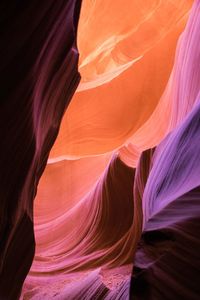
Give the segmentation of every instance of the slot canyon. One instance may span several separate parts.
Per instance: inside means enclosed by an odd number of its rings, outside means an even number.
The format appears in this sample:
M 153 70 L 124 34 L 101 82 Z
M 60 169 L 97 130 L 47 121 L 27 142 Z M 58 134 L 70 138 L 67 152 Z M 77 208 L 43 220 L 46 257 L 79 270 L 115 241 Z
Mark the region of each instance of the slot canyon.
M 86 0 L 30 1 L 17 0 L 1 4 L 1 84 L 0 135 L 1 144 L 0 171 L 0 300 L 199 300 L 200 296 L 200 0 L 182 0 Z

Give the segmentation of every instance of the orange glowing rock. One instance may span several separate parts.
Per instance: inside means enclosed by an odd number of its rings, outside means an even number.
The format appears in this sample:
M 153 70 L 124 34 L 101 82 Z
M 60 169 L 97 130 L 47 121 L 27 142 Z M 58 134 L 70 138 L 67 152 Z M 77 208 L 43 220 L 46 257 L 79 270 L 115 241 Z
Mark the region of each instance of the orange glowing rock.
M 157 105 L 164 90 L 170 74 L 174 60 L 175 49 L 178 37 L 183 30 L 193 1 L 159 1 L 155 0 L 147 1 L 127 1 L 125 6 L 123 0 L 111 1 L 113 0 L 97 1 L 85 0 L 83 4 L 79 23 L 78 38 L 78 44 L 80 55 L 79 68 L 82 79 L 62 122 L 60 133 L 51 153 L 52 158 L 65 155 L 69 158 L 101 154 L 119 147 L 139 129 L 149 118 Z

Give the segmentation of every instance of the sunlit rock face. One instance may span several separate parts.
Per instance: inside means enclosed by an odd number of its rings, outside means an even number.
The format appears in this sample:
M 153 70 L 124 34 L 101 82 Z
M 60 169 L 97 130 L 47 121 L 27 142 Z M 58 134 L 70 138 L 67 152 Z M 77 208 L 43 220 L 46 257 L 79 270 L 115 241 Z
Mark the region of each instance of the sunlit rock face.
M 4 100 L 2 108 L 2 125 L 0 130 L 4 144 L 1 158 L 2 190 L 0 229 L 1 238 L 0 251 L 0 299 L 66 300 L 121 299 L 198 300 L 200 292 L 198 281 L 200 266 L 199 218 L 200 214 L 199 200 L 200 106 L 199 101 L 200 79 L 199 59 L 200 55 L 200 1 L 176 0 L 125 1 L 119 0 L 83 0 L 79 19 L 80 1 L 71 0 L 21 5 L 20 1 L 3 17 L 7 30 L 4 37 L 3 86 Z M 31 26 L 26 26 L 31 15 Z M 11 32 L 14 38 L 10 41 Z
M 134 144 L 139 146 L 141 151 L 152 146 L 153 141 L 149 142 L 149 132 L 138 136 L 137 131 L 141 130 L 159 102 L 168 81 L 174 63 L 177 40 L 184 28 L 190 7 L 194 1 L 160 1 L 156 0 L 144 1 L 133 0 L 124 3 L 124 0 L 116 0 L 114 4 L 112 0 L 98 1 L 85 0 L 83 4 L 79 22 L 78 45 L 80 54 L 79 67 L 82 79 L 77 91 L 63 119 L 58 138 L 51 152 L 51 157 L 63 156 L 72 157 L 79 157 L 100 154 L 113 150 L 121 146 L 131 137 L 135 138 Z M 157 142 L 163 137 L 163 133 L 162 129 L 156 134 Z M 167 117 L 164 123 L 167 123 Z

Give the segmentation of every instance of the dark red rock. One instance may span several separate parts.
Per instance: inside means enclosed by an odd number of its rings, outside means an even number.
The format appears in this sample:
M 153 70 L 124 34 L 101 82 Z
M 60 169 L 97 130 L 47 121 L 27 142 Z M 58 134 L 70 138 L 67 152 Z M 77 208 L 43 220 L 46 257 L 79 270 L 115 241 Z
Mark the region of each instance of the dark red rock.
M 1 40 L 2 44 L 1 51 L 1 96 L 0 121 L 0 138 L 2 143 L 0 153 L 0 191 L 1 195 L 0 216 L 0 299 L 15 299 L 19 297 L 22 285 L 31 265 L 34 254 L 35 245 L 33 227 L 33 200 L 35 196 L 38 182 L 46 164 L 49 153 L 57 135 L 63 114 L 80 80 L 80 76 L 77 69 L 78 59 L 78 53 L 76 45 L 76 35 L 81 1 L 77 0 L 62 1 L 16 1 L 9 3 L 1 4 Z

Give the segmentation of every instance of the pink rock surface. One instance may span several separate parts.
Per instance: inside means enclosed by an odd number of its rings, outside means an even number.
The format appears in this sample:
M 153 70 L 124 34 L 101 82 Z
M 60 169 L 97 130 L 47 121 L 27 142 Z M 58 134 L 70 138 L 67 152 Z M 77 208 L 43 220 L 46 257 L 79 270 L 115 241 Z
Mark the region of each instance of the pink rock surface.
M 27 3 L 17 1 L 2 10 L 2 21 L 5 28 L 2 38 L 2 95 L 0 136 L 2 143 L 0 161 L 0 189 L 1 193 L 0 214 L 0 300 L 48 300 L 52 299 L 63 300 L 124 300 L 128 299 L 177 300 L 198 300 L 200 292 L 198 281 L 200 270 L 200 242 L 199 238 L 200 198 L 199 190 L 200 152 L 200 70 L 199 66 L 200 50 L 200 2 L 187 0 L 135 1 L 109 0 L 83 1 L 79 19 L 81 1 L 72 0 L 66 1 L 56 1 Z

